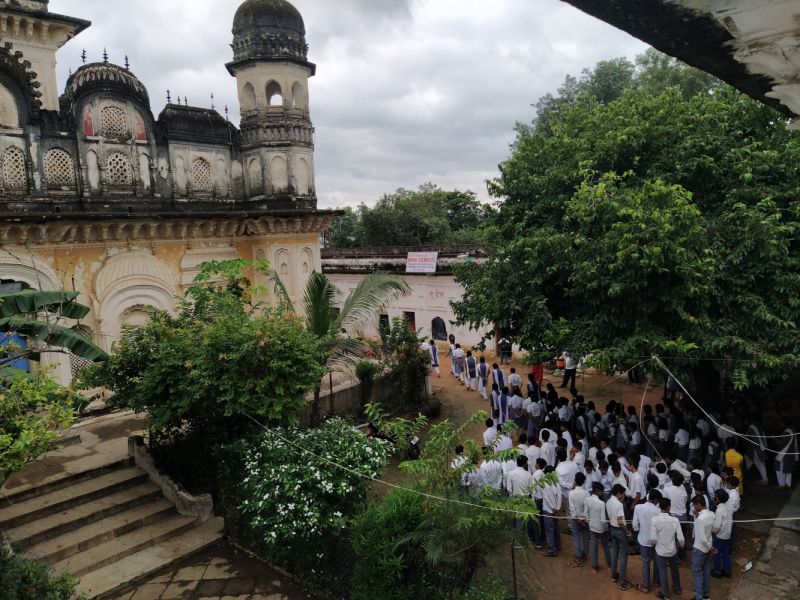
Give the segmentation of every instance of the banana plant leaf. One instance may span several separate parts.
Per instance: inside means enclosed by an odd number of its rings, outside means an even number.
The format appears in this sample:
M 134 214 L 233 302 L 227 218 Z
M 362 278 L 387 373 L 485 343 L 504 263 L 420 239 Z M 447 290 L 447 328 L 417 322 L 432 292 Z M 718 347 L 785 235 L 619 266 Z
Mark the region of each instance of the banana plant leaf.
M 6 367 L 4 368 L 0 368 L 0 380 L 4 379 L 13 381 L 18 377 L 28 380 L 34 380 L 36 376 L 26 371 L 10 367 Z M 93 401 L 90 399 L 76 393 L 72 393 L 72 407 L 75 412 L 82 415 L 86 408 Z M 2 383 L 0 381 L 0 387 L 2 387 Z
M 0 319 L 0 333 L 14 332 L 32 339 L 46 342 L 51 346 L 67 348 L 78 357 L 94 362 L 102 362 L 108 359 L 108 354 L 97 346 L 74 331 L 64 327 L 37 321 L 33 321 L 20 317 L 8 317 Z
M 45 310 L 51 313 L 56 313 L 71 319 L 83 319 L 91 309 L 75 301 L 80 294 L 79 292 L 50 291 L 26 290 L 21 292 L 4 295 L 0 295 L 0 318 L 37 313 Z

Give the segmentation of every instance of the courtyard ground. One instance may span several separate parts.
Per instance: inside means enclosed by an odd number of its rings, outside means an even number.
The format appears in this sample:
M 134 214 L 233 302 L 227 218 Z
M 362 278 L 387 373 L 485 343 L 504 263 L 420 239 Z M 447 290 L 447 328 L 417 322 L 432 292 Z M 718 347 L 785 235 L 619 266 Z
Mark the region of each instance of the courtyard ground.
M 572 569 L 566 565 L 575 556 L 571 536 L 562 534 L 562 553 L 555 560 L 529 550 L 516 552 L 519 596 L 528 600 L 550 598 L 580 598 L 584 600 L 614 600 L 640 595 L 636 590 L 621 591 L 616 584 L 611 583 L 609 571 L 603 569 L 597 574 L 592 574 L 590 567 Z M 612 400 L 635 406 L 640 414 L 642 403 L 653 405 L 661 402 L 662 387 L 654 382 L 646 389 L 647 376 L 642 377 L 642 384 L 636 385 L 629 383 L 627 377 L 613 378 L 592 370 L 577 375 L 577 390 L 588 400 L 593 400 L 601 413 L 606 403 Z M 458 425 L 464 423 L 471 415 L 480 410 L 488 411 L 488 403 L 475 391 L 468 391 L 449 372 L 449 364 L 442 361 L 442 378 L 433 377 L 433 389 L 435 396 L 442 404 L 442 415 L 433 422 L 448 419 Z M 745 566 L 754 560 L 760 551 L 772 523 L 761 522 L 742 525 L 738 537 L 738 547 L 732 558 L 734 572 L 731 580 L 712 580 L 712 598 L 729 598 L 742 577 Z M 738 517 L 742 520 L 776 518 L 790 496 L 788 491 L 753 485 L 746 487 L 744 508 Z M 681 578 L 684 597 L 692 597 L 692 579 L 689 561 L 681 562 Z M 628 559 L 628 577 L 634 584 L 642 581 L 640 556 L 633 556 Z M 399 483 L 405 478 L 398 466 L 400 461 L 395 456 L 383 478 L 390 483 Z M 500 575 L 510 583 L 512 579 L 510 549 L 498 562 Z M 516 362 L 517 355 L 510 366 L 504 366 L 507 376 L 511 367 L 515 367 L 526 383 L 528 368 Z M 485 426 L 481 423 L 468 433 L 480 444 Z M 557 388 L 562 382 L 545 369 L 544 383 L 553 383 Z M 377 495 L 386 494 L 386 487 L 378 484 L 373 492 Z M 484 355 L 490 364 L 498 360 L 492 352 Z M 446 353 L 446 347 L 440 345 L 441 357 Z M 651 589 L 650 594 L 655 595 L 655 590 Z

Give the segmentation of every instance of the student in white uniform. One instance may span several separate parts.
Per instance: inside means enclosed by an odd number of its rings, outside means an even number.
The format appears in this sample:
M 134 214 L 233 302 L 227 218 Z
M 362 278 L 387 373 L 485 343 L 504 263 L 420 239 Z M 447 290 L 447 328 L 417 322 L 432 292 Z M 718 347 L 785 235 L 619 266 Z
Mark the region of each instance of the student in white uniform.
M 573 489 L 569 492 L 569 505 L 572 518 L 571 523 L 573 542 L 575 548 L 576 556 L 575 560 L 570 562 L 567 566 L 571 568 L 582 567 L 588 559 L 589 549 L 589 534 L 588 517 L 586 503 L 590 495 L 583 487 L 586 478 L 583 473 L 579 472 L 574 475 Z
M 543 556 L 551 558 L 557 557 L 557 553 L 561 551 L 561 535 L 557 517 L 561 515 L 562 496 L 558 484 L 549 483 L 545 485 L 543 492 L 543 514 L 548 550 Z M 553 466 L 547 466 L 545 470 L 546 475 L 554 472 Z
M 673 588 L 676 594 L 680 595 L 682 591 L 680 581 L 678 549 L 684 545 L 685 541 L 680 522 L 671 514 L 672 508 L 670 498 L 664 497 L 658 502 L 662 513 L 652 519 L 650 539 L 652 545 L 654 546 L 662 589 L 660 598 L 670 599 L 669 578 L 672 575 Z
M 489 418 L 490 419 L 486 419 L 485 424 L 487 429 L 483 434 L 484 446 L 491 446 L 495 438 L 498 434 L 498 431 L 493 419 Z
M 432 338 L 429 342 L 428 351 L 431 357 L 431 369 L 437 373 L 438 378 L 441 378 L 439 360 L 439 350 L 435 343 L 435 342 Z
M 694 519 L 694 540 L 691 565 L 694 583 L 694 589 L 695 599 L 710 598 L 710 581 L 713 541 L 713 528 L 716 516 L 707 507 L 707 499 L 703 496 L 696 496 L 692 500 Z
M 620 485 L 615 485 L 612 490 L 612 496 L 606 504 L 606 508 L 610 525 L 612 545 L 611 565 L 612 575 L 612 582 L 618 583 L 621 590 L 629 590 L 634 585 L 627 580 L 627 571 L 628 551 L 632 534 L 627 527 L 623 502 L 625 495 L 625 488 Z M 619 571 L 616 570 L 619 563 Z
M 555 467 L 555 446 L 550 440 L 550 434 L 549 430 L 542 430 L 541 435 L 542 442 L 541 449 L 541 456 L 546 462 L 548 466 Z
M 488 399 L 487 394 L 487 389 L 489 382 L 490 369 L 488 364 L 485 361 L 485 357 L 480 357 L 479 363 L 477 368 L 478 382 L 478 390 L 485 400 Z
M 589 526 L 592 563 L 592 572 L 597 574 L 599 569 L 598 552 L 598 543 L 602 546 L 606 563 L 610 570 L 611 567 L 611 555 L 610 551 L 611 545 L 609 534 L 609 528 L 605 502 L 602 501 L 603 491 L 602 483 L 596 482 L 592 486 L 592 493 L 586 501 L 587 518 Z
M 711 576 L 717 578 L 731 578 L 730 544 L 730 540 L 733 524 L 733 516 L 731 507 L 728 503 L 729 499 L 728 493 L 723 489 L 717 490 L 714 502 L 716 506 L 715 517 L 715 521 L 712 530 L 715 535 L 714 544 L 716 551 L 713 555 L 714 567 Z
M 642 583 L 635 586 L 638 591 L 647 594 L 650 588 L 651 576 L 651 563 L 652 565 L 652 582 L 654 587 L 660 586 L 660 579 L 659 572 L 652 543 L 650 539 L 651 529 L 651 523 L 654 517 L 660 514 L 659 502 L 663 495 L 657 490 L 651 490 L 646 501 L 636 506 L 633 512 L 632 529 L 638 532 L 637 541 L 641 552 L 643 578 Z
M 464 385 L 465 379 L 465 353 L 461 348 L 460 344 L 456 344 L 455 349 L 453 353 L 453 358 L 455 362 L 454 368 L 456 377 L 459 379 L 461 385 Z

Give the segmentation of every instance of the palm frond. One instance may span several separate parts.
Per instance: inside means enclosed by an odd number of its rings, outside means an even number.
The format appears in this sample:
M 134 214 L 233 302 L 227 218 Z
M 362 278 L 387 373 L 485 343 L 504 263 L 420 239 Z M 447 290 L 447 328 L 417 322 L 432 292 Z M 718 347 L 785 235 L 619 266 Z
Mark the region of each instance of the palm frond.
M 365 277 L 345 301 L 336 324 L 336 330 L 343 328 L 347 329 L 363 327 L 378 313 L 398 298 L 410 295 L 411 289 L 402 277 L 388 272 L 378 271 Z
M 313 271 L 308 279 L 301 303 L 304 315 L 306 319 L 307 328 L 320 338 L 330 335 L 338 338 L 338 328 L 335 328 L 338 312 L 336 305 L 336 299 L 341 295 L 341 291 L 323 274 Z
M 281 303 L 282 304 L 287 306 L 290 310 L 294 311 L 294 307 L 285 285 L 276 271 L 270 269 L 269 276 L 270 280 L 273 285 L 275 293 L 278 297 Z

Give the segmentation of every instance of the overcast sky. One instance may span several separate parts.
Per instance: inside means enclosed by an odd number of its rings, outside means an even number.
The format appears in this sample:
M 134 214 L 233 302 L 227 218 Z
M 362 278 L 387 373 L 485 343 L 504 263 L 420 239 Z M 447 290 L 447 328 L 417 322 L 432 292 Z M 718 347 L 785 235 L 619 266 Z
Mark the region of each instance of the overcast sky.
M 645 44 L 557 0 L 294 0 L 305 19 L 310 61 L 317 64 L 317 75 L 310 83 L 310 114 L 316 128 L 316 180 L 320 208 L 374 203 L 382 194 L 430 181 L 449 189 L 473 190 L 488 201 L 485 181 L 498 175 L 497 165 L 508 156 L 515 120 L 530 121 L 535 115 L 531 104 L 548 91 L 554 92 L 567 73 L 576 75 L 599 60 L 625 55 L 631 60 L 646 48 Z M 50 11 L 91 20 L 94 25 L 59 51 L 59 87 L 64 87 L 69 69 L 80 66 L 80 52 L 85 48 L 91 61 L 101 61 L 104 45 L 112 61 L 122 65 L 127 54 L 133 71 L 148 88 L 155 116 L 164 108 L 167 90 L 187 97 L 191 106 L 211 106 L 211 93 L 220 112 L 228 105 L 233 121 L 238 122 L 237 86 L 223 65 L 231 60 L 232 22 L 239 0 L 50 0 Z

